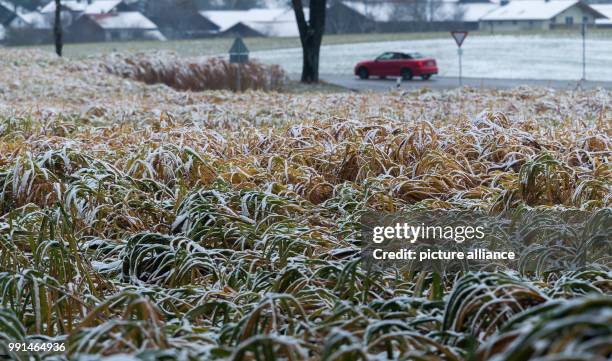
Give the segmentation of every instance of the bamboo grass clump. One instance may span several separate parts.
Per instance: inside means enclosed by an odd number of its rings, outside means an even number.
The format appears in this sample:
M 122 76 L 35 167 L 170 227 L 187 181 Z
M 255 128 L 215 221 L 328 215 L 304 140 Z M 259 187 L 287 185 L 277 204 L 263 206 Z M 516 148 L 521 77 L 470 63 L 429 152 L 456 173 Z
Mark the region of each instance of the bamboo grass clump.
M 446 360 L 609 359 L 612 330 L 612 244 L 610 238 L 612 187 L 611 93 L 606 90 L 554 92 L 544 89 L 433 91 L 381 94 L 294 94 L 252 91 L 239 94 L 227 91 L 184 92 L 143 82 L 174 81 L 182 88 L 196 87 L 186 77 L 202 72 L 171 60 L 126 63 L 114 69 L 130 72 L 126 79 L 106 73 L 107 59 L 56 60 L 38 52 L 16 50 L 0 60 L 11 71 L 0 73 L 0 256 L 0 354 L 8 341 L 48 340 L 67 343 L 67 356 L 37 355 L 43 360 L 78 360 L 131 358 L 141 360 L 372 360 L 395 359 Z M 368 269 L 360 260 L 360 215 L 366 212 L 393 212 L 434 209 L 509 212 L 541 239 L 527 248 L 513 269 L 490 263 L 475 271 L 449 274 Z M 551 229 L 552 218 L 536 219 L 532 215 L 543 210 L 570 217 L 581 211 L 588 212 L 584 234 L 572 229 Z M 214 61 L 205 66 L 214 66 L 224 77 L 224 64 Z M 26 356 L 10 352 L 10 358 L 25 360 Z M 548 267 L 554 264 L 577 265 L 563 268 Z

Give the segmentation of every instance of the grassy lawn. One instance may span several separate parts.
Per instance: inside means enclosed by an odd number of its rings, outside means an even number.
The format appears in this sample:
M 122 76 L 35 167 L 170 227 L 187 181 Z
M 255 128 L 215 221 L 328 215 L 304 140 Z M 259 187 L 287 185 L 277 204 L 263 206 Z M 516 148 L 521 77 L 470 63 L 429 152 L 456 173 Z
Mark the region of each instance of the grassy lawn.
M 161 42 L 153 41 L 142 41 L 72 44 L 67 44 L 65 48 L 65 55 L 71 57 L 81 57 L 116 52 L 139 52 L 157 50 L 173 51 L 182 56 L 201 56 L 221 54 L 225 54 L 233 42 L 233 38 L 214 38 L 191 40 L 181 40 Z M 446 32 L 428 32 L 424 33 L 397 33 L 341 34 L 325 35 L 323 45 L 331 45 L 353 43 L 361 43 L 442 38 L 450 35 Z M 267 38 L 261 37 L 245 38 L 245 42 L 251 51 L 269 50 L 300 47 L 299 38 L 295 37 Z M 495 34 L 496 35 L 537 36 L 560 38 L 571 38 L 580 37 L 580 30 L 534 31 L 526 31 L 513 33 Z M 589 30 L 589 39 L 608 39 L 612 35 L 612 31 L 608 29 Z M 492 34 L 487 31 L 472 31 L 469 36 L 491 36 Z M 49 45 L 37 46 L 43 50 L 54 51 L 53 46 Z
M 174 51 L 183 56 L 195 56 L 225 54 L 233 42 L 233 38 L 211 38 L 207 39 L 184 40 L 160 42 L 150 41 L 118 42 L 77 44 L 66 44 L 65 53 L 67 57 L 80 57 L 108 53 L 116 51 L 123 52 L 138 52 L 156 50 Z M 354 34 L 328 35 L 324 37 L 324 45 L 388 41 L 415 39 L 439 38 L 448 35 L 445 33 L 391 33 L 387 34 Z M 245 38 L 244 41 L 251 51 L 268 50 L 301 47 L 298 37 L 272 38 L 255 37 L 257 38 Z M 39 48 L 50 51 L 55 51 L 51 45 L 46 45 Z

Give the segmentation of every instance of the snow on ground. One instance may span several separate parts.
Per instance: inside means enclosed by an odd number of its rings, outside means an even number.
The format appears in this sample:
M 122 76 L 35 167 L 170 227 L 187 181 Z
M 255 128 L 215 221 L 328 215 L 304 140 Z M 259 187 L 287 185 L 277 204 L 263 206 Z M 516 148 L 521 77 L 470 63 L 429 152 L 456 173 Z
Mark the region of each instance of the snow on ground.
M 500 36 L 488 36 L 468 37 L 463 44 L 463 75 L 467 77 L 528 79 L 578 79 L 582 77 L 582 42 L 580 38 L 557 38 L 532 36 L 498 35 Z M 320 73 L 351 74 L 357 61 L 373 58 L 385 51 L 396 50 L 412 50 L 437 59 L 441 76 L 457 76 L 458 70 L 457 47 L 450 36 L 445 39 L 436 39 L 333 45 L 323 46 L 321 50 Z M 612 39 L 587 39 L 587 79 L 596 80 L 612 80 Z M 252 52 L 252 57 L 267 63 L 279 64 L 289 73 L 301 73 L 302 50 L 298 48 Z

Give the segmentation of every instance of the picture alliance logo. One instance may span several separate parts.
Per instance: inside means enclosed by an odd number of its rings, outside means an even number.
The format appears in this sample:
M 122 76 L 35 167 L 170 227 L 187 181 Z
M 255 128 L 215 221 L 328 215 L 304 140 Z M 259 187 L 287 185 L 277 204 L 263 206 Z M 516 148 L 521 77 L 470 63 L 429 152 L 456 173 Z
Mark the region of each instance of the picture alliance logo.
M 393 226 L 375 226 L 372 230 L 372 242 L 376 244 L 380 244 L 386 241 L 404 241 L 413 244 L 420 240 L 438 240 L 453 241 L 460 244 L 468 240 L 481 240 L 485 238 L 485 230 L 484 226 L 429 226 L 424 223 L 415 226 L 405 222 L 403 223 L 397 223 Z

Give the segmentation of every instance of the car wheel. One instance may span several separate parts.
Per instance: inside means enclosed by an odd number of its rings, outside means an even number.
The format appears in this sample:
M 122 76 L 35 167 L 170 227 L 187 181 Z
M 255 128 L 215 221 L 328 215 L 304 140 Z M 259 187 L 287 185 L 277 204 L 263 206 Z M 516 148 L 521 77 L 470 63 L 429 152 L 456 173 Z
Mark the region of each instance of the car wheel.
M 402 80 L 410 80 L 413 78 L 412 71 L 409 69 L 402 69 L 400 73 Z
M 431 78 L 431 74 L 425 74 L 427 75 L 423 75 L 420 77 L 424 80 L 429 80 Z
M 358 69 L 358 75 L 360 79 L 368 79 L 369 75 L 367 68 L 363 67 L 362 67 Z

